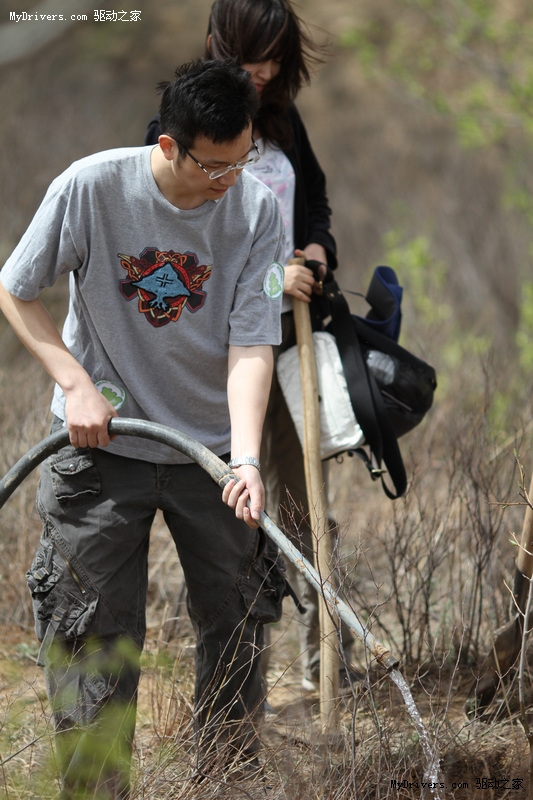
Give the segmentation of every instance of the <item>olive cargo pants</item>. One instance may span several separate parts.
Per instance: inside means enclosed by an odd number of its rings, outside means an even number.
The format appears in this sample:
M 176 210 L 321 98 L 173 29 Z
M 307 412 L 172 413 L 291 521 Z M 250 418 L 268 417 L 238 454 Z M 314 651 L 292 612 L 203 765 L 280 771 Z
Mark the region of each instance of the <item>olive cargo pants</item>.
M 279 620 L 285 583 L 276 559 L 262 532 L 252 530 L 235 518 L 234 511 L 222 503 L 220 489 L 197 464 L 163 465 L 117 456 L 102 449 L 76 449 L 69 445 L 44 462 L 36 501 L 43 523 L 42 541 L 27 576 L 33 599 L 37 635 L 42 643 L 40 657 L 47 674 L 47 684 L 54 715 L 65 798 L 74 797 L 81 786 L 101 786 L 105 797 L 128 797 L 130 755 L 134 729 L 136 693 L 140 673 L 139 660 L 144 641 L 149 533 L 157 509 L 161 509 L 177 548 L 188 590 L 188 609 L 197 635 L 195 705 L 200 752 L 206 754 L 221 747 L 236 752 L 253 753 L 259 747 L 255 722 L 262 709 L 264 694 L 260 665 L 264 623 Z M 116 745 L 99 747 L 107 734 Z M 51 430 L 57 430 L 62 421 L 56 420 Z

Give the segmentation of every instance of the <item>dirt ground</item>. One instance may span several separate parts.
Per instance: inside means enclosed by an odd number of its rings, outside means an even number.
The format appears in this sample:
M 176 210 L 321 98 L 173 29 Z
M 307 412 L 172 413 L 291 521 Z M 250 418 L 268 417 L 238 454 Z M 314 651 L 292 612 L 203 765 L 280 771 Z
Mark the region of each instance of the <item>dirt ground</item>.
M 194 637 L 186 611 L 183 577 L 175 549 L 160 518 L 153 527 L 149 566 L 148 627 L 139 696 L 134 758 L 134 800 L 194 800 L 212 797 L 263 797 L 266 784 L 270 797 L 285 800 L 369 800 L 380 797 L 401 800 L 424 797 L 426 762 L 420 740 L 398 691 L 379 666 L 366 663 L 363 645 L 355 644 L 355 665 L 365 680 L 354 684 L 354 693 L 339 700 L 339 732 L 325 734 L 320 723 L 318 694 L 302 691 L 296 609 L 291 599 L 285 601 L 283 618 L 272 630 L 272 650 L 268 675 L 268 708 L 262 732 L 262 780 L 197 787 L 191 781 L 195 754 L 192 712 L 194 672 Z M 490 800 L 527 797 L 527 741 L 517 715 L 516 686 L 508 686 L 506 701 L 501 694 L 490 716 L 474 721 L 465 715 L 464 704 L 472 679 L 472 668 L 462 665 L 454 654 L 446 652 L 411 667 L 401 666 L 440 760 L 441 798 Z M 0 626 L 0 799 L 11 800 L 58 797 L 57 771 L 53 763 L 54 743 L 42 669 L 36 666 L 38 645 L 29 624 Z M 338 515 L 345 529 L 345 545 L 354 548 L 362 534 L 363 521 L 372 505 L 379 509 L 381 494 L 356 487 L 347 498 L 346 491 L 353 465 L 346 463 L 334 466 L 331 506 L 349 508 L 349 525 Z M 376 546 L 373 540 L 365 540 L 363 549 Z M 365 490 L 364 514 L 359 496 Z
M 354 695 L 339 700 L 339 732 L 324 734 L 320 724 L 318 695 L 302 691 L 296 622 L 289 601 L 283 619 L 274 629 L 269 683 L 268 708 L 263 729 L 263 780 L 204 786 L 199 794 L 189 780 L 194 767 L 192 704 L 194 666 L 193 639 L 188 620 L 169 620 L 169 610 L 150 620 L 140 685 L 135 750 L 135 798 L 275 797 L 285 800 L 370 797 L 396 798 L 433 797 L 421 788 L 426 764 L 415 728 L 407 715 L 398 690 L 379 668 L 371 667 L 363 684 L 354 684 Z M 527 776 L 526 770 L 527 742 L 520 726 L 508 719 L 474 723 L 466 718 L 463 708 L 470 675 L 428 665 L 425 674 L 407 676 L 421 714 L 440 750 L 440 779 L 445 787 L 440 798 L 526 798 Z M 58 786 L 51 757 L 53 743 L 43 673 L 36 663 L 37 645 L 30 631 L 3 625 L 0 649 L 0 798 L 57 797 Z M 180 624 L 179 638 L 168 639 L 169 626 Z

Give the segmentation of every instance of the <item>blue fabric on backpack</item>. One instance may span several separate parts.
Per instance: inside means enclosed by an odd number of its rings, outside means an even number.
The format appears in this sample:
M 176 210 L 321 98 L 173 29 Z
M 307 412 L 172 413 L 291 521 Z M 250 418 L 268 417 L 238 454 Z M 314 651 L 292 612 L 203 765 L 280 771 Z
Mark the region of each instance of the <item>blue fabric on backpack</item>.
M 357 317 L 366 324 L 397 342 L 400 334 L 402 314 L 401 305 L 403 290 L 393 269 L 387 266 L 378 266 L 374 271 L 366 297 L 371 309 L 365 318 Z

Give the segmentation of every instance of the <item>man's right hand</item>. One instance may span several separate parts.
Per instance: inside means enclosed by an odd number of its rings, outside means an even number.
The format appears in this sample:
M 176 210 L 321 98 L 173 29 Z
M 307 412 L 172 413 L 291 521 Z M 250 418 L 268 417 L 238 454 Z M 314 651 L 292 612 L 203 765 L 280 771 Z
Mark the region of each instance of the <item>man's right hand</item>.
M 265 500 L 265 490 L 258 471 L 254 466 L 245 465 L 233 469 L 234 474 L 239 478 L 238 482 L 232 480 L 223 488 L 222 501 L 235 510 L 236 517 L 245 522 L 252 529 L 259 527 L 260 512 L 264 510 Z M 246 504 L 250 499 L 250 509 Z
M 29 301 L 22 300 L 9 292 L 0 284 L 0 307 L 16 333 L 27 348 L 62 389 L 66 399 L 65 411 L 71 443 L 76 447 L 88 447 L 105 446 L 109 444 L 108 424 L 110 419 L 117 416 L 117 412 L 93 384 L 89 375 L 71 354 L 62 339 L 53 320 L 39 298 Z
M 70 440 L 71 444 L 78 448 L 88 447 L 107 446 L 111 438 L 108 432 L 108 425 L 111 418 L 119 416 L 114 408 L 92 383 L 87 374 L 87 380 L 64 392 L 66 400 L 65 411 Z

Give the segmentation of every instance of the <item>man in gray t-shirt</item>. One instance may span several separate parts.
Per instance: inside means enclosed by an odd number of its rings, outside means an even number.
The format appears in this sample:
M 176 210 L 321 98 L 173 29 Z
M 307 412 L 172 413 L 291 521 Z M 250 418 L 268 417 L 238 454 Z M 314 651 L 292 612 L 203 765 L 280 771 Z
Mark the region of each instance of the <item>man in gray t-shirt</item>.
M 274 195 L 243 169 L 244 164 L 259 155 L 251 133 L 258 100 L 247 72 L 222 62 L 199 62 L 182 68 L 164 90 L 161 106 L 162 135 L 158 146 L 109 151 L 77 161 L 52 183 L 30 227 L 0 273 L 0 306 L 23 342 L 55 380 L 53 429 L 68 426 L 71 445 L 46 461 L 36 501 L 43 521 L 43 538 L 28 575 L 56 727 L 63 732 L 57 740 L 65 799 L 84 789 L 101 787 L 110 797 L 127 798 L 140 652 L 144 642 L 149 529 L 157 509 L 162 510 L 179 552 L 189 593 L 189 612 L 198 636 L 195 697 L 202 770 L 213 767 L 216 760 L 253 759 L 258 746 L 254 720 L 264 699 L 258 658 L 262 642 L 262 623 L 279 619 L 284 583 L 275 563 L 266 558 L 257 520 L 265 502 L 258 461 L 262 426 L 272 370 L 271 346 L 280 342 L 280 307 L 282 291 L 283 225 Z M 167 446 L 125 437 L 109 438 L 108 422 L 118 414 L 170 425 L 190 435 L 230 462 L 239 480 L 228 485 L 222 494 L 199 467 Z M 39 293 L 67 271 L 70 276 L 70 304 L 62 338 L 39 300 Z

